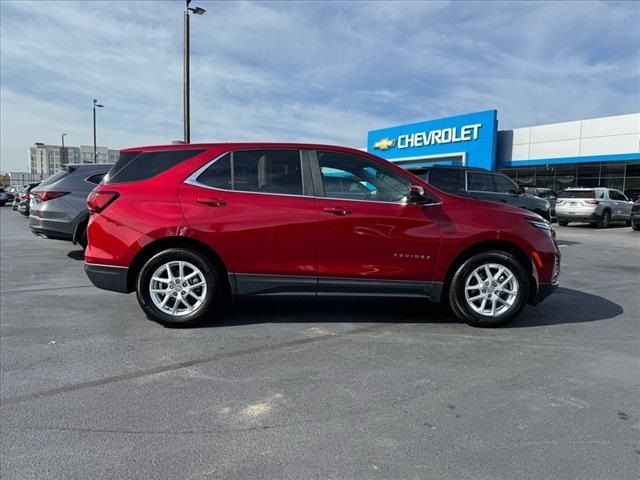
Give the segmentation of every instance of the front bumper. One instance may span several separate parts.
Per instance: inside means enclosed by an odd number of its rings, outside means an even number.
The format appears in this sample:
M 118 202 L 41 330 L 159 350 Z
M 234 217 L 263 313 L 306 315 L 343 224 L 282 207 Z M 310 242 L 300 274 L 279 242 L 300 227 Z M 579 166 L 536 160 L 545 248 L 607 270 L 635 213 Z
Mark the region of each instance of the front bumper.
M 541 303 L 543 301 L 554 292 L 556 291 L 560 284 L 556 283 L 554 284 L 540 284 L 538 287 L 537 293 L 535 301 L 535 304 Z
M 124 293 L 129 293 L 130 291 L 128 287 L 128 267 L 122 267 L 85 263 L 84 267 L 85 272 L 92 284 L 98 288 L 106 290 Z

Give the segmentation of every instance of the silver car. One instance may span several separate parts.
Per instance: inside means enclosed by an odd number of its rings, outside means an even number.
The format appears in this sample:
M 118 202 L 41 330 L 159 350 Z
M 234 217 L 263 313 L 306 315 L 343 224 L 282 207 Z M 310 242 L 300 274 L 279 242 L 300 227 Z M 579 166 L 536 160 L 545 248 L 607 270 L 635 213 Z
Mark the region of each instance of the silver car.
M 606 228 L 613 222 L 623 222 L 630 226 L 632 204 L 623 193 L 618 190 L 606 188 L 598 187 L 594 188 L 570 188 L 563 191 L 557 198 L 555 212 L 559 226 L 565 226 L 572 222 L 585 222 L 593 224 L 600 228 Z
M 32 192 L 30 208 L 30 228 L 33 233 L 42 237 L 64 240 L 69 240 L 84 247 L 86 243 L 86 228 L 89 214 L 86 203 L 88 195 L 110 169 L 113 164 L 88 164 L 86 165 L 69 165 L 46 179 L 36 188 Z

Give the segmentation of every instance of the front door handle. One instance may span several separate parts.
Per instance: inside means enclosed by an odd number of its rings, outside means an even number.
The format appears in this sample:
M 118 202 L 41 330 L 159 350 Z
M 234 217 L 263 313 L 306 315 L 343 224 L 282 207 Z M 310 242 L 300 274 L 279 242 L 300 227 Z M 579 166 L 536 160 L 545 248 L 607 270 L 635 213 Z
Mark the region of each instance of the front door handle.
M 223 207 L 227 204 L 226 203 L 225 201 L 217 197 L 210 197 L 206 198 L 198 198 L 195 200 L 199 203 L 213 207 Z
M 338 207 L 327 207 L 323 209 L 323 211 L 328 213 L 332 213 L 336 215 L 343 216 L 351 214 L 352 212 L 344 207 L 340 206 L 336 206 Z

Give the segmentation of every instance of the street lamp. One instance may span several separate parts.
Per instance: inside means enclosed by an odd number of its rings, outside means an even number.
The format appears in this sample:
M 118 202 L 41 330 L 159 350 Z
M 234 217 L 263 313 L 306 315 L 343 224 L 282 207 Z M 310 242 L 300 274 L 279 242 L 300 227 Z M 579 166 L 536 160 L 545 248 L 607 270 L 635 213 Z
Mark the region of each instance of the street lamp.
M 94 163 L 97 163 L 97 153 L 96 132 L 96 108 L 102 108 L 105 106 L 97 103 L 97 99 L 93 99 L 93 137 L 94 157 Z
M 183 92 L 184 96 L 183 100 L 184 106 L 184 143 L 190 143 L 190 29 L 190 12 L 196 15 L 202 15 L 207 11 L 200 7 L 188 7 L 192 0 L 186 0 L 186 6 L 184 14 L 184 67 Z
M 60 158 L 60 162 L 61 166 L 69 162 L 64 161 L 66 160 L 64 138 L 67 134 L 68 133 L 62 133 L 61 136 L 61 143 Z

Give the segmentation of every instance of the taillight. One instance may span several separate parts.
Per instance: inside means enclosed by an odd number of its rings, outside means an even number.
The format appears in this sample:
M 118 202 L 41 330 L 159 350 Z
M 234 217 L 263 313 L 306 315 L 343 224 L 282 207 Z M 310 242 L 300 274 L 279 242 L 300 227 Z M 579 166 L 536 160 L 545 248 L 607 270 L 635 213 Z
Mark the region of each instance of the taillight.
M 598 205 L 599 203 L 599 201 L 597 200 L 584 200 L 584 203 L 591 205 Z
M 70 193 L 71 192 L 65 192 L 47 191 L 44 191 L 40 192 L 34 192 L 33 195 L 38 198 L 42 201 L 44 202 L 50 200 L 61 197 Z
M 115 200 L 118 198 L 119 194 L 118 192 L 108 191 L 95 191 L 95 190 L 90 193 L 88 197 L 87 202 L 88 209 L 92 212 L 97 213 L 101 212 Z

